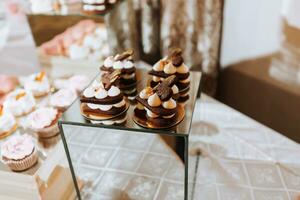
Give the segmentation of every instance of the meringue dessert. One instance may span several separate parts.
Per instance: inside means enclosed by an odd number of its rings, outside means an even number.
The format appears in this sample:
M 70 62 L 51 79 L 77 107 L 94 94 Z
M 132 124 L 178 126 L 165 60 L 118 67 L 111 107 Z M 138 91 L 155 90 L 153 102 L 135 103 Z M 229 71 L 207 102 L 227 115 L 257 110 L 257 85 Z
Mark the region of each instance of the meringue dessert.
M 182 53 L 181 49 L 174 49 L 169 56 L 160 60 L 156 63 L 154 65 L 152 69 L 149 73 L 152 77 L 151 83 L 151 87 L 155 87 L 155 86 L 166 78 L 172 75 L 175 75 L 177 80 L 176 81 L 175 85 L 178 87 L 179 91 L 179 97 L 177 100 L 180 104 L 180 102 L 184 102 L 189 99 L 189 97 L 188 93 L 190 84 L 189 74 L 189 69 L 184 63 L 184 61 L 182 57 Z
M 118 87 L 114 85 L 114 83 L 120 75 L 120 70 L 117 70 L 111 73 L 107 73 L 103 76 L 101 81 L 95 80 L 92 85 L 85 89 L 83 93 L 80 98 L 81 104 L 81 111 L 83 115 L 94 123 L 100 123 L 108 125 L 117 124 L 122 124 L 126 122 L 126 112 L 128 108 L 128 104 L 126 102 L 124 95 Z
M 17 89 L 12 92 L 8 94 L 3 104 L 4 108 L 8 110 L 16 117 L 20 117 L 26 115 L 30 113 L 35 109 L 36 103 L 34 98 L 31 92 L 23 89 Z
M 110 56 L 106 58 L 103 65 L 100 69 L 102 72 L 104 74 L 108 72 L 112 72 L 114 70 L 120 70 L 121 74 L 120 78 L 116 81 L 116 86 L 120 88 L 124 94 L 124 95 L 128 97 L 129 100 L 134 100 L 137 93 L 136 87 L 137 83 L 136 72 L 136 68 L 135 68 L 132 56 L 133 56 L 133 50 L 128 50 L 120 54 L 115 55 L 117 56 Z
M 76 91 L 77 93 L 81 93 L 88 85 L 90 82 L 89 78 L 87 76 L 83 75 L 74 75 L 67 79 L 56 79 L 53 84 L 56 89 L 72 89 Z
M 150 129 L 153 125 L 153 127 L 160 127 L 162 128 L 169 127 L 176 124 L 178 121 L 178 108 L 179 106 L 174 98 L 174 88 L 176 79 L 174 75 L 167 78 L 162 82 L 157 85 L 157 86 L 153 88 L 149 87 L 144 88 L 139 94 L 136 98 L 138 103 L 134 111 L 135 116 L 140 119 L 147 120 L 150 125 Z
M 6 141 L 1 145 L 1 154 L 2 162 L 8 166 L 11 170 L 16 171 L 22 171 L 26 170 L 30 168 L 36 164 L 38 160 L 37 150 L 31 136 L 25 134 L 23 135 L 19 135 L 13 136 Z
M 50 92 L 50 84 L 45 72 L 41 72 L 39 73 L 30 75 L 24 82 L 24 88 L 29 91 L 31 91 L 34 96 L 35 97 L 40 98 L 38 97 L 42 97 L 46 95 Z
M 59 131 L 57 123 L 60 116 L 60 112 L 57 109 L 49 107 L 41 107 L 36 110 L 29 115 L 27 119 L 28 124 L 28 128 L 34 132 L 40 137 L 44 138 L 48 138 L 56 135 L 60 132 Z
M 14 117 L 8 110 L 4 110 L 3 106 L 0 106 L 0 139 L 1 139 L 13 133 L 17 128 L 17 123 Z
M 74 102 L 77 97 L 75 90 L 71 89 L 62 89 L 58 91 L 50 96 L 50 100 L 49 105 L 56 108 L 61 111 L 63 112 L 64 111 Z

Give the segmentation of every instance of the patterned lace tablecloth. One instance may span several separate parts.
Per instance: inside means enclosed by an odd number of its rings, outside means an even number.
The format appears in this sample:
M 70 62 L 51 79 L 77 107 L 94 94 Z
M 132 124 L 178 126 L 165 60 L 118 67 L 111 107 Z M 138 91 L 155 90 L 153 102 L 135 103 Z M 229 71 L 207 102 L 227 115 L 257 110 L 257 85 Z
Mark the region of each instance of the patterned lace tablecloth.
M 232 109 L 216 101 L 205 95 L 202 95 L 201 100 L 198 100 L 195 110 L 190 141 L 190 153 L 194 155 L 200 150 L 201 156 L 190 156 L 190 163 L 195 163 L 196 175 L 193 174 L 190 179 L 196 183 L 192 189 L 192 199 L 199 200 L 251 200 L 255 199 L 262 200 L 296 200 L 300 199 L 300 145 Z

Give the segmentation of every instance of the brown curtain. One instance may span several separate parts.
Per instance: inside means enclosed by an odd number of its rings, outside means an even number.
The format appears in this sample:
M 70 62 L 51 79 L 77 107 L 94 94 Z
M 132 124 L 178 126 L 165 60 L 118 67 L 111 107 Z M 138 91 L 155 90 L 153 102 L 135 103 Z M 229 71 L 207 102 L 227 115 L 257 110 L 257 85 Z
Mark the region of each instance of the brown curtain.
M 111 46 L 114 52 L 122 50 L 126 48 L 132 47 L 138 52 L 137 57 L 150 63 L 154 63 L 163 56 L 167 54 L 170 48 L 179 47 L 183 49 L 185 62 L 189 66 L 194 70 L 203 71 L 202 90 L 211 96 L 215 94 L 217 80 L 219 61 L 219 53 L 222 19 L 222 10 L 223 0 L 128 0 L 124 0 L 119 3 L 110 14 L 106 15 L 106 21 L 107 25 L 111 31 L 109 31 L 109 38 L 111 41 Z

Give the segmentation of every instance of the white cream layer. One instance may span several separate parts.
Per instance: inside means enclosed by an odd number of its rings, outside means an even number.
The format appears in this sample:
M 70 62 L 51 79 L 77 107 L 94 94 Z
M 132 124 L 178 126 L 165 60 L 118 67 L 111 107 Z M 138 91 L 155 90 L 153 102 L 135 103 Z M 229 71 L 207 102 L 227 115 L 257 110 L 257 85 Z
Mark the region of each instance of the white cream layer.
M 87 103 L 87 106 L 92 109 L 95 110 L 99 109 L 100 110 L 104 111 L 108 111 L 114 107 L 119 108 L 125 105 L 126 103 L 124 99 L 118 103 L 114 104 L 105 105 L 97 104 Z

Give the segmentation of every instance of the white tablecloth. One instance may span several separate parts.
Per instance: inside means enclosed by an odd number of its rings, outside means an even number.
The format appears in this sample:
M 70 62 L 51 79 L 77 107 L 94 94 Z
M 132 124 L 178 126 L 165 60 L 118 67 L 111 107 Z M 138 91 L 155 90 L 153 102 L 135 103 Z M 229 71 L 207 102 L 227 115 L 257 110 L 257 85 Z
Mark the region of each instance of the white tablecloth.
M 261 200 L 293 200 L 300 199 L 300 145 L 232 109 L 220 103 L 205 95 L 203 95 L 200 101 L 198 100 L 195 111 L 190 140 L 190 151 L 193 155 L 196 149 L 201 150 L 201 156 L 191 156 L 191 163 L 197 163 L 196 176 L 190 177 L 190 180 L 196 180 L 193 196 L 195 200 L 250 200 L 254 199 Z

